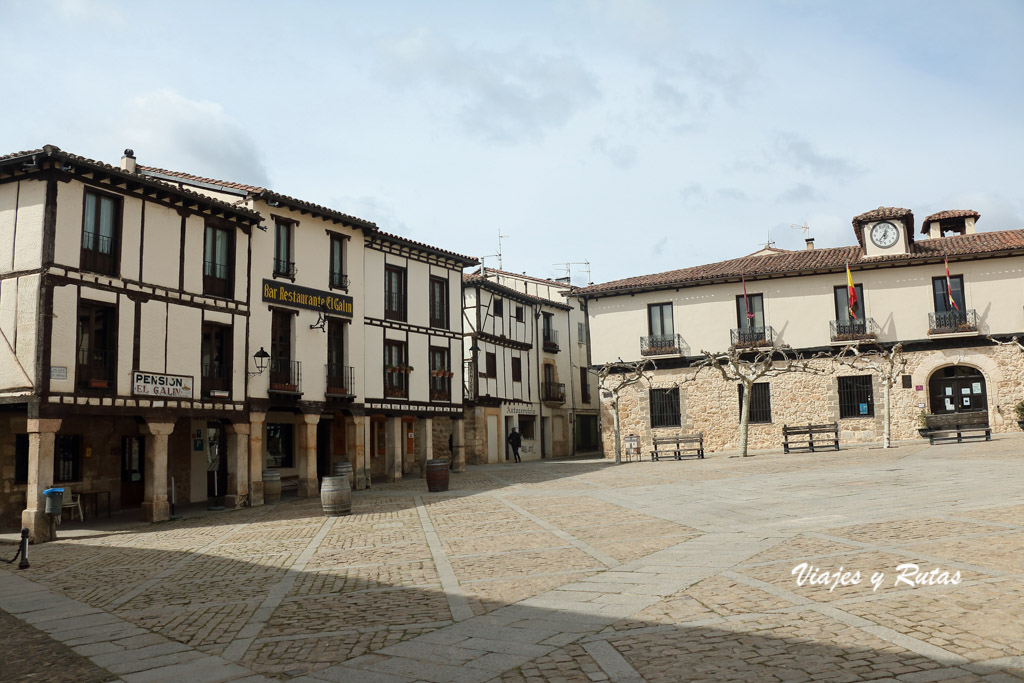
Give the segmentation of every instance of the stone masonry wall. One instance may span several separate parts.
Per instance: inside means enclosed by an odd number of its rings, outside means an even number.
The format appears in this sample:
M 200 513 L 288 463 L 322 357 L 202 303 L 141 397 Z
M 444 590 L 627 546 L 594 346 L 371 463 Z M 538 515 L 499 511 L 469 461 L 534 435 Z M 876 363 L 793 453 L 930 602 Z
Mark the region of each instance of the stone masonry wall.
M 899 380 L 891 390 L 892 438 L 897 441 L 918 438 L 918 417 L 922 410 L 928 411 L 928 379 L 938 370 L 955 364 L 979 369 L 986 381 L 990 425 L 995 433 L 1017 431 L 1014 405 L 1024 398 L 1024 354 L 1016 346 L 1003 345 L 906 353 L 912 386 L 907 390 Z M 634 385 L 620 394 L 621 435 L 636 434 L 640 436 L 641 452 L 647 457 L 655 436 L 703 432 L 706 451 L 734 450 L 739 448 L 739 397 L 736 383 L 726 383 L 716 371 L 705 369 L 694 382 L 683 382 L 693 375 L 693 369 L 656 370 L 652 375 L 651 388 L 680 388 L 681 427 L 651 429 L 649 391 L 646 385 Z M 882 383 L 876 375 L 872 380 L 875 416 L 839 419 L 838 376 L 871 374 L 841 366 L 832 374 L 827 360 L 816 364 L 825 374 L 792 373 L 766 379 L 770 386 L 772 423 L 749 425 L 749 449 L 777 449 L 782 447 L 782 426 L 839 421 L 840 443 L 881 442 L 883 434 L 884 398 Z M 614 437 L 611 397 L 601 393 L 601 441 L 606 458 L 614 458 Z

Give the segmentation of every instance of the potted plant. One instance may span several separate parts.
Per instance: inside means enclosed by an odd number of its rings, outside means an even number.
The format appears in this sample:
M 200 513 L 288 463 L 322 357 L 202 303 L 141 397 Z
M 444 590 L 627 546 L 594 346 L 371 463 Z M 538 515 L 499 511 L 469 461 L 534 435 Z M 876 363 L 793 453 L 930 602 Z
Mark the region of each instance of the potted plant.
M 926 437 L 929 431 L 927 420 L 927 415 L 925 411 L 921 410 L 918 416 L 918 430 L 920 437 Z
M 1024 399 L 1015 405 L 1014 408 L 1018 426 L 1024 431 Z

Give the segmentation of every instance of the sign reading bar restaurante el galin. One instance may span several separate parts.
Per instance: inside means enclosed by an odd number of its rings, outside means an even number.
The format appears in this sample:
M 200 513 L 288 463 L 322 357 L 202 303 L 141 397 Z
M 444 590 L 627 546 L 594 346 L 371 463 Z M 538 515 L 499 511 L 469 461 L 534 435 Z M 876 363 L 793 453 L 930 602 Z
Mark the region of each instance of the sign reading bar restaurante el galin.
M 349 317 L 353 317 L 353 301 L 352 297 L 264 279 L 262 291 L 262 301 L 332 313 Z

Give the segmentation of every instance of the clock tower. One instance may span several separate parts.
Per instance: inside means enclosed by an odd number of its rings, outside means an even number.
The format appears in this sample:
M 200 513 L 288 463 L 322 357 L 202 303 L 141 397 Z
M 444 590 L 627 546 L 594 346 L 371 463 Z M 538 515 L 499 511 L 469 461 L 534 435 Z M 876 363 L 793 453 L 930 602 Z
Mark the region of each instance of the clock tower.
M 881 207 L 854 217 L 853 226 L 864 257 L 868 258 L 908 254 L 913 250 L 914 230 L 914 218 L 911 210 L 897 207 Z

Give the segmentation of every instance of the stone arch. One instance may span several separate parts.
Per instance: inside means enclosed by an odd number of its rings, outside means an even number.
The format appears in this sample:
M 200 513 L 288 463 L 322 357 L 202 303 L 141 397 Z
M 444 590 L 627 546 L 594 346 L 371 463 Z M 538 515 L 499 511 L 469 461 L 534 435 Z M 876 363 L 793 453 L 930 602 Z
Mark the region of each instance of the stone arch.
M 938 371 L 948 366 L 967 366 L 979 370 L 985 380 L 988 402 L 989 425 L 996 426 L 1003 424 L 1003 418 L 997 407 L 1001 404 L 1000 387 L 1005 375 L 993 357 L 973 349 L 943 349 L 925 353 L 920 356 L 917 366 L 912 373 L 912 381 L 915 386 L 923 385 L 927 393 L 930 378 Z M 925 406 L 930 404 L 930 396 L 926 394 Z

